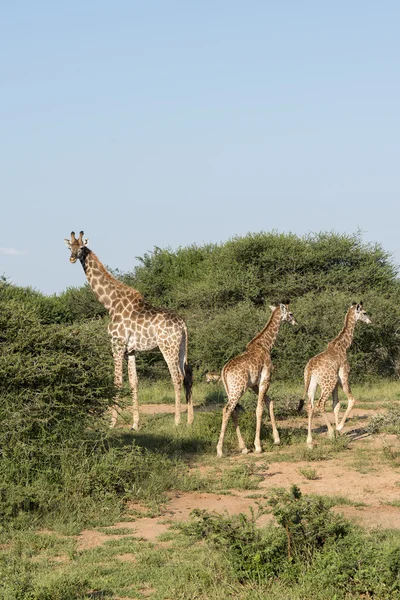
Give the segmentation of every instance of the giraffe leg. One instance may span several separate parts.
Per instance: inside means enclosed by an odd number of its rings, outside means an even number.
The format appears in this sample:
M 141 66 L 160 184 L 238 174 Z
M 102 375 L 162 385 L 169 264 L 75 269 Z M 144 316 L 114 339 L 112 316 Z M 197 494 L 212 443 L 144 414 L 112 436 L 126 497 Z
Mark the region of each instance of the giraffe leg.
M 129 382 L 131 389 L 132 399 L 133 421 L 132 430 L 139 430 L 139 416 L 138 393 L 138 381 L 136 369 L 136 363 L 135 354 L 133 353 L 128 355 L 128 370 Z
M 308 426 L 307 445 L 309 449 L 313 449 L 312 434 L 312 420 L 314 408 L 314 401 L 317 388 L 318 382 L 317 378 L 315 376 L 311 376 L 309 386 L 307 391 L 308 397 L 307 411 L 308 413 Z
M 323 387 L 321 394 L 321 396 L 318 403 L 321 411 L 322 416 L 324 419 L 327 426 L 328 432 L 328 436 L 330 439 L 334 438 L 334 431 L 331 424 L 328 416 L 325 411 L 325 408 L 326 402 L 331 392 L 324 388 Z
M 220 434 L 219 439 L 217 446 L 217 456 L 222 458 L 223 454 L 222 450 L 224 438 L 227 425 L 230 418 L 235 408 L 240 396 L 233 398 L 231 401 L 228 396 L 228 401 L 222 412 L 222 421 Z M 239 441 L 239 447 L 240 445 L 240 439 Z M 236 425 L 235 418 L 234 420 Z
M 262 449 L 260 439 L 261 421 L 263 412 L 264 404 L 264 399 L 268 390 L 270 382 L 271 376 L 270 372 L 266 369 L 264 367 L 261 376 L 259 385 L 259 389 L 258 398 L 256 412 L 256 431 L 254 444 L 256 453 L 261 453 Z
M 178 368 L 173 375 L 171 372 L 174 387 L 175 399 L 175 424 L 177 427 L 180 423 L 181 417 L 181 390 L 183 378 Z
M 278 445 L 280 444 L 280 440 L 279 433 L 277 429 L 275 419 L 272 399 L 268 396 L 266 396 L 265 399 L 265 403 L 269 411 L 271 423 L 274 442 L 274 444 Z
M 239 449 L 243 454 L 247 454 L 248 450 L 244 441 L 241 434 L 239 426 L 239 417 L 237 407 L 235 407 L 235 408 L 232 412 L 232 419 L 234 423 L 238 440 Z
M 163 355 L 168 367 L 170 373 L 174 388 L 175 400 L 175 424 L 177 427 L 180 423 L 181 417 L 181 389 L 183 381 L 183 374 L 181 371 L 179 361 L 179 347 L 177 351 L 172 352 L 170 348 L 164 347 L 159 346 L 159 347 Z
M 336 430 L 338 428 L 339 422 L 340 403 L 338 393 L 339 383 L 339 379 L 332 393 L 332 403 L 335 421 Z
M 187 422 L 188 426 L 192 425 L 194 418 L 193 402 L 192 391 L 193 380 L 192 375 L 192 370 L 190 366 L 184 363 L 184 369 L 185 373 L 183 381 L 185 389 L 187 406 Z
M 340 423 L 336 427 L 337 431 L 341 431 L 343 428 L 347 418 L 355 404 L 355 399 L 351 391 L 348 379 L 350 368 L 349 364 L 347 362 L 339 369 L 339 376 L 342 383 L 343 390 L 346 395 L 348 401 L 348 405 Z
M 118 402 L 120 395 L 120 389 L 122 388 L 123 380 L 123 361 L 125 350 L 124 345 L 118 340 L 112 340 L 112 350 L 114 362 L 114 385 L 117 391 L 114 401 L 114 405 L 111 409 L 111 427 L 114 427 L 117 421 L 118 412 L 117 410 Z

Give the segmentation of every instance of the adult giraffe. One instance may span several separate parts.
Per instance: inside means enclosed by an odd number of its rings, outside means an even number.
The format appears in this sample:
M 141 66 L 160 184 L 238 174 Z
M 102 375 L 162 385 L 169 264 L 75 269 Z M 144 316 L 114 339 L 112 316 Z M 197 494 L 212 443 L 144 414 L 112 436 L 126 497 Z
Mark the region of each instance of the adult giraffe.
M 315 396 L 318 384 L 322 391 L 317 406 L 321 411 L 328 428 L 328 435 L 331 439 L 335 435 L 332 426 L 325 412 L 325 405 L 328 398 L 332 393 L 336 430 L 341 431 L 350 412 L 355 404 L 355 400 L 350 388 L 348 378 L 350 370 L 350 366 L 347 360 L 347 350 L 352 342 L 356 323 L 360 321 L 368 324 L 372 322 L 363 307 L 363 302 L 356 303 L 354 302 L 347 311 L 343 327 L 339 334 L 329 343 L 326 350 L 310 359 L 305 368 L 304 375 L 305 386 L 303 397 L 299 405 L 299 410 L 303 406 L 306 395 L 308 395 L 308 428 L 307 445 L 310 449 L 313 447 L 311 430 Z M 338 396 L 338 388 L 340 384 L 348 400 L 348 406 L 339 424 L 339 418 L 340 404 Z
M 154 307 L 147 302 L 139 292 L 114 278 L 107 270 L 95 254 L 87 247 L 88 239 L 83 239 L 83 230 L 77 239 L 72 231 L 71 238 L 64 241 L 71 252 L 70 262 L 75 263 L 79 258 L 89 283 L 97 298 L 109 312 L 111 320 L 108 329 L 112 342 L 112 350 L 114 362 L 114 381 L 117 388 L 122 388 L 124 355 L 128 357 L 128 373 L 133 405 L 133 429 L 139 429 L 139 412 L 137 388 L 138 381 L 137 377 L 135 355 L 136 351 L 144 351 L 159 348 L 169 368 L 175 391 L 175 424 L 179 425 L 181 414 L 180 401 L 182 381 L 185 388 L 188 411 L 188 424 L 193 423 L 192 382 L 192 369 L 187 363 L 187 328 L 183 319 L 172 311 Z M 115 425 L 117 418 L 117 404 L 112 408 L 111 425 Z

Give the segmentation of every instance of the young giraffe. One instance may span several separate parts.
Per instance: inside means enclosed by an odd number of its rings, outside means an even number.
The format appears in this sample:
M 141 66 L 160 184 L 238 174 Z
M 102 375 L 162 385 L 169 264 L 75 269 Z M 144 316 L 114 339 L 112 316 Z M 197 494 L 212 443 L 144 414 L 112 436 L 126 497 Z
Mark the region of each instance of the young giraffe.
M 228 397 L 227 403 L 223 410 L 221 431 L 217 447 L 217 456 L 222 458 L 222 451 L 225 432 L 230 416 L 232 416 L 238 438 L 239 448 L 245 455 L 248 451 L 240 432 L 238 413 L 236 405 L 248 387 L 258 395 L 258 400 L 256 412 L 256 419 L 255 452 L 260 454 L 261 450 L 260 433 L 264 401 L 269 409 L 274 441 L 275 445 L 280 443 L 279 434 L 276 427 L 272 401 L 267 395 L 270 383 L 273 367 L 270 357 L 270 353 L 277 336 L 281 322 L 286 321 L 293 325 L 297 325 L 292 313 L 289 309 L 289 300 L 276 307 L 271 305 L 272 314 L 264 329 L 251 341 L 247 344 L 246 351 L 230 360 L 222 369 L 221 377 Z
M 209 372 L 208 371 L 205 375 L 206 382 L 209 383 L 215 383 L 220 381 L 221 377 L 220 373 L 213 371 Z
M 308 427 L 307 446 L 312 449 L 312 434 L 311 427 L 314 408 L 314 400 L 318 384 L 322 390 L 317 406 L 321 410 L 328 429 L 328 435 L 331 439 L 334 435 L 334 431 L 325 411 L 325 405 L 328 397 L 332 394 L 336 430 L 341 431 L 349 414 L 355 403 L 348 380 L 350 368 L 347 358 L 347 350 L 352 342 L 357 321 L 361 321 L 370 325 L 372 321 L 363 308 L 363 302 L 352 304 L 346 314 L 343 328 L 338 335 L 328 345 L 326 350 L 312 358 L 305 367 L 304 376 L 305 385 L 303 397 L 300 402 L 299 409 L 303 406 L 306 394 L 308 394 Z M 341 385 L 347 397 L 348 405 L 340 424 L 339 419 L 340 404 L 338 396 L 338 386 Z
M 188 424 L 193 423 L 192 382 L 192 369 L 187 363 L 187 328 L 183 319 L 171 311 L 154 307 L 147 302 L 139 292 L 114 278 L 91 250 L 87 248 L 88 239 L 83 239 L 83 230 L 77 239 L 72 231 L 70 240 L 65 238 L 66 244 L 71 251 L 70 262 L 74 263 L 79 259 L 86 275 L 87 279 L 97 298 L 107 309 L 111 318 L 108 330 L 111 337 L 114 362 L 114 381 L 117 388 L 122 388 L 124 355 L 128 360 L 128 373 L 133 405 L 133 429 L 139 429 L 139 412 L 137 388 L 138 381 L 136 370 L 135 352 L 149 350 L 159 347 L 169 368 L 175 391 L 175 425 L 179 424 L 181 415 L 180 400 L 182 381 L 184 385 L 188 407 Z M 112 409 L 111 426 L 116 425 L 118 393 L 116 403 Z

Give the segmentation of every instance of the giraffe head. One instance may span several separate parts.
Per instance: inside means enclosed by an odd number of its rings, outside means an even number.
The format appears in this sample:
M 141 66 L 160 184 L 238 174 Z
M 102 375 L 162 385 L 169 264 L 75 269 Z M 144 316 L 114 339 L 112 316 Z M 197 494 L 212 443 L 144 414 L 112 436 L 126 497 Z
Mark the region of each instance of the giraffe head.
M 361 300 L 359 303 L 353 302 L 351 308 L 353 308 L 356 322 L 357 320 L 361 321 L 367 324 L 371 324 L 372 322 L 371 318 L 369 317 L 363 307 L 363 303 Z
M 70 262 L 75 263 L 82 255 L 82 251 L 87 245 L 89 241 L 87 238 L 83 239 L 84 232 L 81 231 L 78 238 L 75 237 L 75 232 L 71 232 L 71 239 L 64 239 L 67 246 L 71 251 Z
M 289 306 L 290 302 L 289 300 L 284 300 L 279 304 L 280 312 L 280 320 L 282 321 L 286 321 L 292 325 L 297 325 L 297 322 L 295 320 L 293 313 L 291 311 Z M 271 310 L 274 311 L 277 307 L 275 306 L 270 306 Z

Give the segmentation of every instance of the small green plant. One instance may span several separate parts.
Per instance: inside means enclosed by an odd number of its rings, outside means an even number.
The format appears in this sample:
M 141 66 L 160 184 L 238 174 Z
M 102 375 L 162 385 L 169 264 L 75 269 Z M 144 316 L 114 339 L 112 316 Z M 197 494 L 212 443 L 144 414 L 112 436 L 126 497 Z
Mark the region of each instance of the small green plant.
M 299 468 L 299 473 L 309 480 L 315 480 L 319 478 L 317 471 L 313 468 L 308 466 L 304 466 L 306 467 Z
M 396 466 L 400 464 L 400 449 L 399 447 L 395 447 L 384 441 L 383 444 L 383 452 L 384 456 L 392 465 Z

